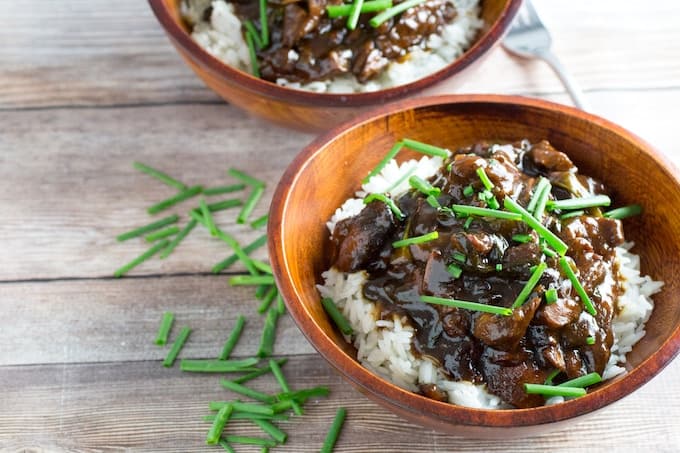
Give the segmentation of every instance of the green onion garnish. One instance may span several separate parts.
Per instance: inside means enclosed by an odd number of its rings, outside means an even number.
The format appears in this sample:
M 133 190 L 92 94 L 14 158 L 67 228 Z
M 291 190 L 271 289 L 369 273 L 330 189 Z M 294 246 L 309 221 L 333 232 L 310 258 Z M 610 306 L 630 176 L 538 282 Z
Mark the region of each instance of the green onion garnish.
M 437 209 L 441 208 L 441 204 L 440 204 L 435 196 L 431 195 L 429 195 L 428 197 L 427 195 L 426 201 L 430 206 L 436 209 Z
M 287 434 L 274 425 L 270 422 L 266 420 L 254 419 L 253 422 L 257 425 L 267 434 L 271 436 L 274 440 L 280 444 L 286 443 L 287 438 Z
M 565 220 L 571 218 L 581 216 L 585 214 L 585 211 L 581 210 L 577 210 L 575 211 L 571 211 L 561 215 L 558 217 L 562 220 Z
M 260 0 L 259 3 L 260 11 L 261 35 L 261 39 L 263 48 L 269 46 L 269 33 L 267 17 L 267 0 Z
M 226 379 L 222 379 L 220 382 L 222 386 L 229 390 L 262 402 L 268 404 L 275 402 L 275 398 L 262 392 L 260 392 L 250 388 Z
M 169 225 L 178 221 L 179 217 L 176 215 L 172 215 L 152 223 L 135 229 L 121 234 L 117 236 L 117 241 L 121 242 L 137 237 L 144 235 L 148 233 Z
M 478 198 L 481 202 L 482 201 L 488 202 L 489 198 L 493 198 L 493 193 L 490 191 L 485 189 L 485 190 L 482 191 L 478 193 Z
M 604 217 L 615 219 L 623 219 L 629 217 L 638 215 L 642 213 L 642 208 L 639 204 L 630 205 L 615 209 L 609 211 L 604 213 Z
M 266 183 L 254 177 L 249 175 L 246 173 L 234 168 L 229 168 L 227 172 L 229 175 L 239 180 L 252 187 L 260 187 L 258 186 L 265 187 Z
M 268 310 L 271 304 L 277 295 L 278 291 L 276 285 L 271 285 L 263 297 L 260 306 L 258 306 L 257 311 L 258 313 L 263 314 Z
M 171 348 L 163 362 L 163 367 L 172 367 L 179 353 L 183 347 L 189 336 L 191 332 L 191 328 L 184 326 L 175 340 Z
M 404 214 L 402 212 L 398 207 L 393 200 L 383 194 L 377 193 L 373 193 L 366 196 L 363 201 L 365 205 L 375 200 L 381 201 L 387 205 L 392 211 L 395 216 L 400 220 L 404 218 Z
M 164 312 L 155 341 L 155 345 L 165 345 L 167 342 L 168 336 L 172 326 L 174 319 L 174 314 L 171 312 Z
M 250 258 L 247 255 L 243 250 L 237 240 L 232 236 L 218 229 L 217 232 L 217 237 L 221 239 L 231 247 L 235 254 L 238 258 L 244 265 L 248 271 L 252 275 L 258 275 L 257 271 L 251 262 Z
M 331 453 L 338 438 L 344 422 L 346 415 L 346 409 L 342 407 L 337 409 L 337 411 L 334 419 L 320 451 L 320 453 Z
M 552 188 L 551 184 L 548 181 L 547 183 L 537 198 L 536 206 L 532 212 L 534 217 L 540 222 L 542 222 L 544 212 L 550 196 Z
M 294 392 L 285 392 L 278 395 L 277 394 L 277 398 L 282 401 L 285 400 L 291 400 L 304 403 L 309 399 L 315 397 L 327 397 L 330 393 L 330 389 L 325 386 L 319 386 L 317 387 L 309 388 L 301 390 Z
M 420 296 L 420 301 L 427 303 L 443 305 L 451 307 L 466 309 L 468 310 L 485 312 L 505 316 L 510 316 L 512 313 L 512 309 L 508 308 L 489 305 L 473 302 L 451 299 L 429 296 Z
M 502 263 L 499 263 L 495 265 L 495 269 L 497 272 L 501 272 L 503 270 L 503 266 Z
M 385 166 L 395 157 L 404 145 L 400 142 L 396 142 L 390 150 L 386 155 L 378 164 L 362 181 L 363 184 L 367 183 L 372 177 L 380 173 Z M 351 5 L 341 5 L 339 6 L 350 8 L 353 6 Z M 364 6 L 367 4 L 373 2 L 365 2 Z M 327 8 L 331 8 L 330 4 Z
M 539 234 L 556 252 L 562 256 L 566 253 L 568 246 L 557 236 L 535 219 L 530 213 L 509 197 L 505 197 L 504 201 L 504 205 L 506 209 L 520 214 L 525 222 Z
M 264 192 L 264 186 L 258 186 L 253 188 L 237 218 L 237 223 L 242 224 L 246 223 L 248 218 L 254 209 L 256 205 L 262 196 Z
M 343 334 L 348 335 L 353 334 L 353 329 L 349 322 L 339 309 L 331 298 L 322 298 L 321 301 L 322 305 L 326 312 L 331 318 L 335 324 Z
M 241 200 L 237 199 L 228 199 L 217 202 L 207 204 L 207 208 L 211 213 L 214 212 L 240 206 L 243 204 Z M 194 208 L 193 211 L 200 213 L 200 208 Z
M 229 443 L 233 443 L 253 445 L 263 446 L 270 447 L 274 447 L 277 445 L 274 440 L 258 438 L 254 437 L 229 435 L 223 438 L 225 442 Z
M 598 195 L 590 197 L 565 199 L 563 200 L 550 201 L 547 205 L 549 210 L 554 210 L 558 209 L 567 210 L 581 209 L 594 207 L 609 206 L 611 203 L 611 199 L 605 195 Z
M 282 295 L 278 293 L 276 298 L 277 310 L 281 316 L 282 315 L 286 313 L 286 308 Z
M 227 360 L 239 340 L 240 336 L 245 325 L 245 318 L 243 315 L 239 315 L 236 321 L 236 323 L 224 345 L 222 350 L 219 356 L 219 360 Z
M 233 407 L 231 404 L 227 404 L 219 410 L 211 427 L 206 437 L 206 444 L 211 445 L 216 445 L 220 438 L 225 426 L 231 415 L 233 411 Z
M 398 187 L 412 175 L 416 172 L 417 168 L 417 166 L 413 166 L 410 168 L 401 176 L 385 190 L 384 189 L 383 193 L 390 193 L 396 189 Z
M 245 34 L 246 42 L 248 47 L 250 59 L 252 75 L 258 78 L 260 77 L 259 66 L 257 58 L 253 35 L 251 32 L 247 31 Z
M 582 396 L 587 393 L 585 389 L 574 387 L 567 387 L 547 385 L 525 383 L 524 387 L 526 394 L 539 394 L 547 396 L 553 396 L 576 397 Z
M 556 289 L 554 288 L 549 288 L 545 293 L 545 299 L 547 304 L 551 304 L 556 302 L 558 298 L 558 294 Z
M 230 420 L 254 420 L 256 419 L 265 420 L 287 421 L 290 417 L 286 414 L 275 414 L 271 415 L 259 414 L 255 414 L 247 412 L 237 412 L 235 409 L 230 418 Z M 203 420 L 207 422 L 213 422 L 217 416 L 214 414 L 203 416 Z M 234 404 L 234 402 L 224 402 L 226 406 L 226 404 Z
M 225 405 L 230 404 L 234 407 L 234 411 L 249 413 L 268 416 L 274 416 L 274 411 L 270 405 L 264 405 L 257 403 L 247 403 L 238 401 L 226 402 L 210 401 L 209 406 L 210 410 L 217 410 L 221 409 Z
M 523 305 L 526 300 L 529 296 L 540 279 L 543 273 L 547 269 L 547 264 L 542 262 L 535 268 L 527 282 L 515 300 L 511 307 L 513 310 Z
M 469 198 L 470 197 L 474 194 L 474 190 L 473 186 L 469 185 L 463 189 L 463 194 L 464 196 Z
M 256 229 L 258 229 L 266 225 L 268 221 L 269 214 L 266 214 L 256 219 L 250 223 L 251 228 Z
M 472 217 L 468 217 L 465 222 L 463 226 L 464 230 L 468 230 L 473 221 L 473 219 Z
M 522 216 L 518 213 L 502 211 L 465 205 L 459 205 L 455 204 L 451 205 L 450 209 L 459 214 L 474 215 L 480 217 L 486 217 L 518 221 L 522 220 Z
M 115 271 L 114 272 L 114 277 L 118 278 L 121 277 L 132 269 L 139 265 L 150 258 L 161 250 L 168 246 L 169 242 L 168 240 L 163 240 L 160 242 L 158 242 L 150 248 L 145 252 L 132 260 Z
M 432 186 L 429 182 L 421 178 L 416 175 L 414 175 L 409 178 L 409 182 L 410 186 L 418 190 L 423 194 L 432 196 L 436 197 L 441 194 L 441 189 L 437 187 Z
M 215 224 L 211 213 L 206 204 L 205 199 L 201 199 L 199 204 L 201 212 L 202 217 L 205 222 L 205 224 L 209 231 L 212 236 L 217 236 L 217 228 Z
M 486 200 L 487 203 L 490 208 L 496 210 L 500 208 L 500 205 L 496 198 L 493 196 L 492 196 Z
M 228 453 L 236 453 L 236 451 L 228 444 L 226 440 L 222 439 L 219 440 L 219 445 L 222 446 L 224 450 Z
M 407 10 L 412 7 L 424 2 L 425 0 L 408 0 L 390 8 L 375 16 L 369 21 L 370 25 L 375 28 L 379 27 L 382 23 L 395 16 Z
M 543 191 L 549 184 L 549 182 L 545 177 L 540 177 L 539 180 L 534 189 L 533 194 L 526 208 L 528 212 L 534 212 L 537 202 Z
M 231 381 L 241 384 L 251 380 L 268 373 L 271 372 L 271 368 L 272 367 L 268 366 L 244 375 L 234 379 Z M 279 366 L 283 366 L 287 362 L 287 358 L 277 359 L 276 361 Z
M 222 194 L 229 193 L 242 190 L 245 188 L 245 184 L 238 183 L 233 185 L 213 187 L 214 188 L 208 188 L 203 190 L 203 195 L 209 196 Z
M 274 284 L 274 277 L 271 275 L 239 275 L 230 278 L 228 283 L 232 286 L 246 286 L 265 285 L 269 285 Z
M 352 4 L 350 13 L 347 20 L 347 25 L 346 25 L 349 30 L 353 30 L 356 28 L 363 4 L 365 0 L 354 0 Z
M 290 393 L 290 388 L 281 369 L 275 361 L 270 359 L 269 364 L 270 367 L 283 392 Z M 294 402 L 293 406 L 292 406 L 296 415 L 303 415 L 303 410 L 297 402 Z
M 194 229 L 198 222 L 194 219 L 191 219 L 187 224 L 183 230 L 173 238 L 165 249 L 160 253 L 159 258 L 163 259 L 170 255 L 181 241 Z
M 161 201 L 153 205 L 147 209 L 148 214 L 155 214 L 171 207 L 185 200 L 195 196 L 201 193 L 203 189 L 202 186 L 193 186 L 184 190 L 183 190 L 174 196 Z
M 172 226 L 149 234 L 144 238 L 148 242 L 155 242 L 156 240 L 163 239 L 169 236 L 171 236 L 179 232 L 181 230 L 176 226 Z
M 461 252 L 455 251 L 452 255 L 453 259 L 461 263 L 465 263 L 467 260 L 467 256 Z
M 564 256 L 559 259 L 559 263 L 565 273 L 571 282 L 580 298 L 586 309 L 591 315 L 595 316 L 597 312 L 590 298 L 579 281 L 574 272 L 571 268 L 568 262 Z
M 549 257 L 554 258 L 558 256 L 558 255 L 556 252 L 544 245 L 542 245 L 541 248 L 542 253 Z
M 544 383 L 544 385 L 553 385 L 553 379 L 559 375 L 562 371 L 559 369 L 555 369 L 549 374 Z
M 277 324 L 280 313 L 273 307 L 268 310 L 265 321 L 257 354 L 258 357 L 262 358 L 271 356 L 273 352 L 274 342 Z
M 444 158 L 448 157 L 449 152 L 445 149 L 432 145 L 410 139 L 405 138 L 401 140 L 405 146 L 426 155 L 432 156 L 436 156 Z M 414 1 L 415 0 L 412 0 L 401 3 L 393 8 L 392 9 L 398 8 L 407 3 Z M 373 21 L 381 15 L 377 15 L 370 21 L 374 28 Z M 426 0 L 418 0 L 417 4 L 424 1 Z M 387 10 L 381 14 L 383 14 L 391 10 Z
M 461 267 L 454 263 L 452 263 L 447 267 L 447 271 L 455 278 L 459 278 L 462 273 L 462 271 Z
M 586 344 L 589 345 L 594 345 L 596 341 L 595 338 L 596 337 L 590 336 L 586 338 Z
M 575 378 L 558 385 L 558 387 L 587 387 L 593 385 L 602 381 L 602 378 L 598 372 L 594 372 L 586 375 Z
M 365 1 L 361 8 L 361 13 L 379 12 L 388 8 L 392 7 L 392 0 L 374 0 L 372 1 Z M 349 16 L 352 6 L 351 4 L 343 4 L 341 5 L 327 5 L 326 10 L 329 18 L 333 19 L 334 18 Z
M 483 167 L 479 167 L 475 170 L 478 176 L 486 190 L 491 191 L 494 187 L 493 183 L 490 180 Z
M 527 243 L 532 241 L 532 236 L 528 234 L 516 234 L 511 237 L 513 241 L 521 243 Z
M 239 259 L 237 255 L 233 254 L 224 260 L 218 263 L 212 268 L 212 272 L 216 274 L 236 263 Z M 251 243 L 242 248 L 244 254 L 248 255 L 262 246 L 266 243 L 267 239 L 267 235 L 262 235 L 256 239 Z
M 254 44 L 257 50 L 261 50 L 264 47 L 262 41 L 260 34 L 255 27 L 251 19 L 243 22 L 243 24 L 246 29 L 246 33 L 251 34 Z
M 396 241 L 392 243 L 392 248 L 398 248 L 428 242 L 434 240 L 438 238 L 438 231 L 434 231 L 429 233 L 422 235 Z
M 158 170 L 146 165 L 139 162 L 134 162 L 133 164 L 134 168 L 155 178 L 159 180 L 167 185 L 175 188 L 181 191 L 186 189 L 186 187 L 183 183 Z
M 276 285 L 270 285 L 264 284 L 258 286 L 255 292 L 255 296 L 258 300 L 262 300 L 262 298 L 264 298 L 269 288 Z
M 273 270 L 270 265 L 262 261 L 255 259 L 251 258 L 251 262 L 255 268 L 262 272 L 266 274 L 272 275 L 273 274 Z

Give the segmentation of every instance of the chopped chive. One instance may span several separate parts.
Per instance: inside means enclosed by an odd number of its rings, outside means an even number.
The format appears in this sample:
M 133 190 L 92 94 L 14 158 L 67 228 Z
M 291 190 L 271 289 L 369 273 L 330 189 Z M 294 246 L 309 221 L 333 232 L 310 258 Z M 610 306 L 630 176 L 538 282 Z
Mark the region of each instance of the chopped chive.
M 594 372 L 586 375 L 575 378 L 558 385 L 558 387 L 579 387 L 583 388 L 601 382 L 602 378 L 598 372 Z
M 269 33 L 267 17 L 267 0 L 260 0 L 259 4 L 260 8 L 260 12 L 261 32 L 262 33 L 261 38 L 263 47 L 267 47 L 269 44 Z
M 251 33 L 254 44 L 257 50 L 261 50 L 264 47 L 262 41 L 261 37 L 259 33 L 253 24 L 252 20 L 248 20 L 243 22 L 243 24 L 246 29 L 246 33 Z
M 173 238 L 165 249 L 160 253 L 159 258 L 163 259 L 170 255 L 181 241 L 194 229 L 197 223 L 196 219 L 191 219 L 182 231 Z
M 248 255 L 265 244 L 267 240 L 267 235 L 262 235 L 255 240 L 251 243 L 245 246 L 242 250 L 244 254 Z M 227 268 L 237 262 L 239 258 L 234 254 L 224 260 L 218 263 L 212 268 L 212 272 L 216 274 Z
M 249 217 L 257 204 L 261 198 L 264 192 L 264 186 L 258 186 L 253 188 L 251 192 L 243 206 L 237 218 L 237 223 L 242 224 L 246 223 Z
M 166 311 L 163 315 L 155 341 L 155 345 L 165 345 L 167 342 L 168 336 L 172 326 L 174 319 L 174 315 L 172 312 Z
M 559 263 L 561 267 L 566 274 L 580 298 L 585 307 L 587 312 L 594 316 L 595 316 L 597 312 L 590 298 L 579 281 L 577 277 L 564 256 L 559 259 Z
M 454 204 L 449 208 L 453 211 L 460 214 L 473 215 L 480 217 L 486 217 L 518 221 L 522 220 L 522 216 L 520 214 L 516 213 L 484 208 L 465 205 L 460 205 Z
M 375 28 L 379 27 L 382 23 L 399 14 L 427 0 L 408 0 L 398 4 L 388 9 L 373 17 L 369 22 L 371 26 Z
M 331 426 L 322 446 L 320 453 L 331 453 L 342 429 L 343 424 L 346 416 L 346 408 L 340 407 L 337 411 Z
M 260 344 L 257 353 L 258 357 L 262 358 L 271 356 L 273 352 L 276 329 L 279 316 L 280 315 L 278 311 L 272 307 L 268 311 L 265 320 L 261 336 Z
M 575 198 L 552 201 L 548 202 L 548 209 L 553 210 L 559 209 L 568 210 L 589 208 L 594 207 L 608 206 L 611 204 L 611 200 L 606 194 L 582 198 Z
M 559 369 L 555 369 L 549 374 L 544 383 L 544 385 L 553 385 L 553 379 L 559 375 L 562 371 Z
M 528 234 L 516 234 L 511 237 L 513 241 L 521 243 L 527 243 L 532 241 L 532 236 Z
M 521 215 L 523 220 L 541 236 L 558 254 L 562 256 L 566 253 L 568 246 L 557 236 L 535 219 L 530 213 L 509 197 L 505 197 L 504 202 L 505 208 Z
M 156 169 L 146 165 L 139 162 L 134 162 L 133 164 L 134 168 L 142 172 L 159 180 L 167 185 L 175 188 L 181 191 L 186 189 L 186 187 L 183 183 Z
M 239 377 L 231 380 L 234 382 L 241 384 L 245 382 L 249 381 L 263 375 L 271 372 L 271 366 L 267 366 L 258 370 Z M 277 359 L 276 362 L 279 366 L 283 366 L 287 361 L 286 357 L 281 359 Z
M 468 230 L 473 221 L 473 219 L 472 217 L 468 217 L 465 222 L 463 226 L 464 230 Z
M 250 259 L 247 255 L 243 250 L 238 242 L 233 236 L 218 229 L 217 233 L 217 237 L 221 239 L 231 247 L 235 254 L 238 258 L 244 265 L 248 271 L 252 275 L 258 275 L 258 272 L 253 265 Z
M 594 345 L 596 341 L 595 338 L 596 337 L 590 336 L 586 338 L 586 344 L 589 345 Z
M 319 397 L 327 397 L 330 393 L 330 389 L 325 386 L 319 386 L 311 388 L 305 389 L 294 392 L 285 392 L 276 396 L 280 401 L 287 400 L 291 400 L 304 403 L 310 398 Z
M 214 212 L 240 206 L 243 204 L 241 200 L 237 199 L 228 199 L 217 202 L 207 204 L 207 208 L 211 213 Z M 194 211 L 200 213 L 200 208 L 194 208 Z
M 392 248 L 398 248 L 428 242 L 437 239 L 439 236 L 437 230 L 429 233 L 422 235 L 396 241 L 392 243 Z
M 454 263 L 452 263 L 447 267 L 447 271 L 455 278 L 459 278 L 462 273 L 462 271 L 461 267 Z
M 258 438 L 254 437 L 229 435 L 231 436 L 225 436 L 224 439 L 226 442 L 231 443 L 245 444 L 262 446 L 273 447 L 277 445 L 274 440 Z
M 553 396 L 576 397 L 582 396 L 587 393 L 585 389 L 574 387 L 564 387 L 548 385 L 534 384 L 525 383 L 524 387 L 526 394 L 539 394 L 547 396 Z
M 172 215 L 149 224 L 129 231 L 121 234 L 117 236 L 117 241 L 121 242 L 137 237 L 144 235 L 148 233 L 169 225 L 178 221 L 179 217 L 176 215 Z
M 191 332 L 191 328 L 184 326 L 175 340 L 172 345 L 171 348 L 163 362 L 163 367 L 172 367 L 179 353 L 183 347 L 189 336 Z
M 253 422 L 261 428 L 264 432 L 270 436 L 277 442 L 281 444 L 285 443 L 287 439 L 287 434 L 270 422 L 266 420 L 254 419 Z
M 240 183 L 226 186 L 221 186 L 203 189 L 203 195 L 209 196 L 230 193 L 238 191 L 245 189 L 245 184 Z
M 542 253 L 549 257 L 554 258 L 558 256 L 558 255 L 556 252 L 544 245 L 542 245 L 541 248 Z
M 220 382 L 222 386 L 229 390 L 243 395 L 262 402 L 269 404 L 273 403 L 275 401 L 274 397 L 273 397 L 262 392 L 257 391 L 250 388 L 226 379 L 222 379 Z
M 229 175 L 239 180 L 252 187 L 264 187 L 267 185 L 262 181 L 252 176 L 251 176 L 244 172 L 234 168 L 229 168 L 227 172 Z
M 265 420 L 287 421 L 290 417 L 285 414 L 272 414 L 274 415 L 257 414 L 246 412 L 238 412 L 234 410 L 234 411 L 230 417 L 230 420 L 254 420 L 256 419 Z M 215 414 L 211 414 L 203 417 L 203 420 L 207 422 L 213 422 L 217 416 Z M 225 402 L 225 405 L 229 404 L 233 405 L 235 402 Z
M 374 169 L 369 172 L 369 173 L 362 181 L 363 184 L 367 183 L 372 177 L 380 173 L 385 166 L 393 159 L 404 146 L 402 142 L 396 142 L 390 150 L 385 156 L 378 164 Z M 345 7 L 351 8 L 352 5 L 340 5 Z M 327 7 L 330 8 L 330 5 Z
M 350 335 L 353 334 L 353 329 L 347 319 L 342 313 L 331 298 L 322 298 L 321 301 L 322 305 L 326 312 L 331 318 L 342 333 L 346 335 Z
M 257 369 L 253 366 L 258 362 L 258 358 L 248 358 L 246 359 L 235 360 L 217 359 L 183 359 L 180 364 L 180 370 L 188 372 L 223 373 L 227 373 L 243 371 L 254 371 Z
M 585 214 L 585 211 L 581 210 L 577 210 L 575 211 L 571 211 L 566 213 L 559 216 L 560 219 L 564 220 L 575 217 L 581 216 Z
M 348 17 L 346 25 L 349 30 L 353 30 L 356 28 L 361 10 L 363 6 L 364 0 L 353 0 L 350 13 Z
M 220 360 L 227 360 L 231 354 L 231 353 L 238 342 L 246 322 L 244 315 L 239 315 L 237 319 L 234 327 L 230 333 L 218 358 Z
M 282 315 L 286 313 L 286 307 L 283 299 L 281 294 L 279 293 L 278 293 L 276 298 L 277 310 L 281 316 Z
M 163 239 L 169 236 L 171 236 L 179 232 L 181 230 L 176 226 L 172 226 L 149 234 L 144 238 L 148 242 L 155 242 L 156 240 Z
M 249 413 L 261 415 L 272 416 L 274 415 L 274 411 L 271 406 L 267 406 L 256 403 L 246 403 L 238 401 L 228 402 L 211 401 L 209 404 L 209 408 L 212 410 L 219 410 L 225 405 L 231 404 L 236 412 Z
M 464 196 L 469 198 L 470 197 L 474 194 L 474 189 L 472 185 L 467 185 L 463 190 L 463 192 Z
M 378 12 L 386 9 L 392 7 L 392 0 L 373 0 L 371 1 L 365 1 L 361 8 L 361 13 Z M 329 18 L 333 19 L 334 18 L 348 16 L 352 8 L 352 4 L 343 4 L 341 5 L 327 5 L 326 10 Z
M 428 197 L 427 195 L 426 202 L 432 207 L 437 209 L 442 207 L 441 206 L 436 197 L 432 195 L 429 195 Z
M 492 209 L 496 210 L 500 208 L 500 205 L 496 198 L 493 196 L 489 198 L 488 197 L 487 202 L 488 206 Z
M 549 184 L 549 180 L 543 177 L 540 177 L 539 180 L 534 189 L 533 194 L 526 208 L 528 212 L 534 212 L 537 202 L 543 191 Z
M 269 453 L 269 448 L 266 446 L 262 446 L 260 452 L 261 453 Z
M 219 440 L 219 445 L 223 447 L 224 450 L 228 453 L 236 453 L 234 449 L 228 444 L 226 440 L 222 439 Z
M 193 186 L 183 190 L 174 196 L 161 201 L 151 206 L 147 210 L 148 214 L 154 214 L 158 213 L 175 205 L 183 201 L 193 197 L 201 193 L 204 187 L 201 186 Z
M 233 411 L 233 407 L 231 404 L 227 404 L 219 410 L 209 431 L 206 437 L 206 444 L 211 445 L 216 445 L 220 438 L 225 426 L 231 415 Z
M 421 142 L 406 138 L 402 139 L 402 143 L 407 147 L 426 155 L 440 157 L 444 158 L 448 157 L 449 153 L 447 150 L 439 147 Z M 396 6 L 391 9 L 396 9 L 409 2 L 407 1 Z M 379 16 L 379 15 L 370 20 L 372 26 L 373 24 L 373 20 Z M 418 0 L 418 4 L 419 3 L 425 0 Z
M 278 291 L 276 285 L 271 285 L 264 296 L 260 305 L 257 309 L 257 312 L 261 314 L 265 313 L 269 308 L 271 304 L 277 295 Z
M 512 309 L 508 308 L 489 305 L 473 302 L 451 299 L 429 296 L 420 296 L 420 300 L 425 303 L 436 304 L 476 311 L 485 312 L 505 316 L 510 316 L 512 313 Z
M 118 278 L 122 276 L 134 268 L 150 258 L 164 248 L 168 246 L 169 242 L 168 240 L 163 240 L 160 242 L 158 242 L 150 248 L 145 252 L 132 260 L 115 271 L 114 272 L 114 277 Z
M 534 217 L 540 222 L 542 222 L 544 212 L 550 196 L 552 187 L 549 181 L 547 183 L 539 195 L 538 195 L 536 205 L 533 211 L 531 211 Z
M 551 304 L 556 302 L 558 298 L 558 294 L 556 289 L 554 288 L 549 288 L 545 293 L 546 304 Z
M 270 287 L 275 285 L 268 285 L 264 284 L 258 286 L 255 292 L 255 296 L 258 300 L 262 300 L 265 296 Z
M 375 200 L 380 201 L 386 204 L 397 218 L 400 220 L 404 218 L 404 214 L 402 212 L 397 206 L 393 200 L 383 194 L 377 193 L 373 193 L 366 196 L 363 201 L 365 205 Z
M 467 256 L 461 252 L 455 251 L 452 255 L 453 259 L 461 263 L 465 263 L 467 260 Z
M 481 202 L 482 201 L 488 202 L 489 199 L 493 197 L 493 195 L 491 191 L 485 189 L 485 190 L 482 191 L 478 193 L 478 198 Z
M 416 172 L 417 168 L 417 166 L 413 166 L 407 170 L 404 174 L 395 181 L 385 190 L 382 192 L 388 194 L 395 190 L 398 187 L 412 175 Z
M 246 285 L 250 286 L 259 285 L 270 285 L 274 284 L 274 279 L 272 275 L 239 275 L 230 278 L 228 283 L 232 286 L 239 286 Z
M 633 204 L 605 212 L 604 215 L 605 217 L 615 219 L 624 219 L 629 217 L 638 215 L 642 213 L 642 207 L 637 204 Z
M 531 275 L 529 279 L 521 291 L 510 308 L 515 309 L 523 305 L 526 300 L 534 289 L 547 267 L 547 264 L 542 262 L 533 270 Z
M 201 212 L 202 217 L 204 220 L 207 228 L 212 236 L 217 236 L 217 228 L 215 224 L 211 213 L 206 204 L 205 199 L 201 199 L 199 204 Z
M 491 191 L 494 187 L 493 183 L 490 180 L 483 167 L 477 167 L 476 172 L 483 185 L 486 189 L 486 190 Z
M 270 359 L 269 365 L 278 383 L 282 390 L 286 393 L 290 393 L 290 388 L 281 369 L 275 361 Z M 303 415 L 303 411 L 297 401 L 293 402 L 292 406 L 296 415 Z
M 255 268 L 262 272 L 266 274 L 272 275 L 273 271 L 270 265 L 269 264 L 259 260 L 255 259 L 251 259 L 251 262 Z
M 293 406 L 294 401 L 289 399 L 285 399 L 287 400 L 282 400 L 275 403 L 271 405 L 272 410 L 276 413 L 280 413 L 288 410 L 292 408 Z
M 269 215 L 270 214 L 266 214 L 256 219 L 250 223 L 251 228 L 256 229 L 258 229 L 266 225 L 268 221 Z
M 503 270 L 503 266 L 502 263 L 499 263 L 495 265 L 495 269 L 497 272 L 501 272 Z
M 429 182 L 421 178 L 416 175 L 414 175 L 409 178 L 409 182 L 410 186 L 417 190 L 426 195 L 430 195 L 436 197 L 441 194 L 441 189 L 437 187 L 432 186 Z
M 260 77 L 259 66 L 257 58 L 255 45 L 254 42 L 253 34 L 248 31 L 245 34 L 246 42 L 248 47 L 251 66 L 252 75 L 258 78 Z

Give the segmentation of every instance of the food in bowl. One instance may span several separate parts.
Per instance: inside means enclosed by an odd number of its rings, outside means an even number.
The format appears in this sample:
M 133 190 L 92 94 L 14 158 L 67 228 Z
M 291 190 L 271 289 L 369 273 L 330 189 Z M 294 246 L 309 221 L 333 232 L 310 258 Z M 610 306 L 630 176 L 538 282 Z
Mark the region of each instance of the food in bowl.
M 324 93 L 348 93 L 376 91 L 412 82 L 437 71 L 458 58 L 472 43 L 484 25 L 480 15 L 479 0 L 408 0 L 404 1 L 380 0 L 355 1 L 351 4 L 343 4 L 342 0 L 272 0 L 268 1 L 182 0 L 182 15 L 192 31 L 191 37 L 210 53 L 227 64 L 282 86 Z M 353 14 L 354 4 L 360 13 Z
M 629 251 L 633 244 L 625 242 L 621 219 L 640 211 L 635 205 L 607 211 L 611 201 L 603 184 L 580 173 L 568 156 L 545 141 L 509 143 L 481 142 L 454 152 L 406 139 L 396 144 L 385 159 L 365 178 L 356 198 L 348 199 L 329 220 L 332 267 L 323 273 L 324 283 L 317 288 L 330 312 L 336 306 L 350 325 L 344 327 L 345 338 L 355 346 L 360 364 L 401 387 L 440 401 L 477 408 L 524 408 L 556 403 L 587 393 L 585 387 L 625 372 L 626 355 L 645 334 L 645 324 L 654 309 L 651 297 L 663 284 L 639 273 L 639 257 Z M 429 155 L 399 165 L 394 158 L 403 146 Z

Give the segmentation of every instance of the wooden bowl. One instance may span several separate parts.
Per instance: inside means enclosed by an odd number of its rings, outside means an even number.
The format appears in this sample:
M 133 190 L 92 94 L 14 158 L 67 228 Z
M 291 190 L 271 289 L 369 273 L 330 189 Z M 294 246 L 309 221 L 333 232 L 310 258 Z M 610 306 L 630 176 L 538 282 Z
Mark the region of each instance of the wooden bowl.
M 443 80 L 455 76 L 455 81 L 463 81 L 463 76 L 499 41 L 510 24 L 522 0 L 482 0 L 482 17 L 487 25 L 471 47 L 465 54 L 441 70 L 426 77 L 405 85 L 369 93 L 347 94 L 322 94 L 286 88 L 260 79 L 227 65 L 211 55 L 193 40 L 180 16 L 179 5 L 181 0 L 149 0 L 150 5 L 158 20 L 174 45 L 189 67 L 214 91 L 227 101 L 253 114 L 284 126 L 307 131 L 324 131 L 339 123 L 355 117 L 359 111 L 413 95 Z
M 631 133 L 603 119 L 575 109 L 543 101 L 516 97 L 471 95 L 416 99 L 388 106 L 333 130 L 314 141 L 297 156 L 283 176 L 274 196 L 269 220 L 269 253 L 277 282 L 291 314 L 306 337 L 327 361 L 369 398 L 409 420 L 439 430 L 476 437 L 494 437 L 523 436 L 555 428 L 610 404 L 636 390 L 662 370 L 680 350 L 680 285 L 676 277 L 680 272 L 680 183 L 677 169 L 649 145 Z M 363 368 L 355 359 L 355 353 L 336 330 L 322 308 L 315 284 L 320 283 L 320 274 L 329 267 L 328 253 L 329 235 L 325 223 L 339 206 L 359 188 L 361 179 L 378 163 L 394 142 L 406 136 L 453 149 L 484 139 L 515 140 L 526 138 L 532 141 L 547 139 L 558 149 L 566 152 L 584 173 L 600 179 L 612 190 L 616 205 L 640 203 L 645 211 L 641 217 L 625 220 L 627 239 L 635 241 L 635 251 L 641 255 L 642 272 L 665 282 L 662 292 L 654 296 L 656 306 L 647 325 L 647 334 L 628 355 L 627 374 L 604 383 L 585 396 L 558 405 L 526 409 L 498 410 L 476 410 L 435 401 L 401 389 Z M 414 156 L 400 153 L 400 161 Z

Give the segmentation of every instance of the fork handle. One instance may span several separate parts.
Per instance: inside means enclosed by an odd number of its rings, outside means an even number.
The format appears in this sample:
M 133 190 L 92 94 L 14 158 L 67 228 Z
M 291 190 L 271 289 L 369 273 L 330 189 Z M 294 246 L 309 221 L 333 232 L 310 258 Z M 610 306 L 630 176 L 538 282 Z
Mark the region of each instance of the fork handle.
M 573 101 L 574 105 L 580 109 L 585 111 L 589 110 L 588 104 L 585 100 L 583 93 L 577 82 L 575 80 L 552 52 L 548 51 L 544 51 L 540 53 L 540 58 L 544 60 L 553 70 L 562 82 Z

